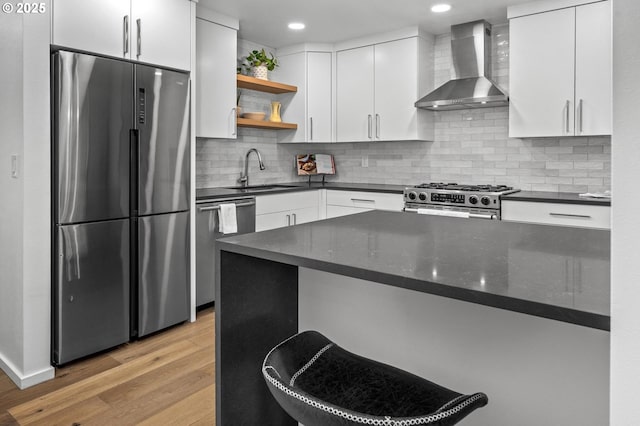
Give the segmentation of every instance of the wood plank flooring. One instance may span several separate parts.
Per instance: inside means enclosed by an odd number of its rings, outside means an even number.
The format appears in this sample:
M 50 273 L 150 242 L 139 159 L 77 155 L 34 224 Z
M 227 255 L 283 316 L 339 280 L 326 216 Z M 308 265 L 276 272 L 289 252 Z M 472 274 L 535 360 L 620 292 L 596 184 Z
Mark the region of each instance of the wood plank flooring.
M 56 379 L 20 391 L 6 375 L 0 371 L 0 426 L 26 425 L 67 426 L 94 425 L 149 425 L 215 425 L 215 366 L 214 309 L 210 308 L 198 313 L 197 322 L 180 325 L 159 334 L 124 345 L 106 353 L 56 369 Z

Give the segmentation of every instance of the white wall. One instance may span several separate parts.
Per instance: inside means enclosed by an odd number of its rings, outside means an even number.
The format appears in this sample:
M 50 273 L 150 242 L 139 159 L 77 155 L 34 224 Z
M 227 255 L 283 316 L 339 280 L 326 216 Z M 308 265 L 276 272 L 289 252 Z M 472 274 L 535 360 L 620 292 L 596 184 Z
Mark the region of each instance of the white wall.
M 612 178 L 615 201 L 612 207 L 612 239 L 611 362 L 611 426 L 639 424 L 640 408 L 637 399 L 640 376 L 640 271 L 638 267 L 640 232 L 640 222 L 637 215 L 640 210 L 640 198 L 636 192 L 640 177 L 640 46 L 638 42 L 640 38 L 640 3 L 636 0 L 613 0 L 613 75 L 614 125 L 612 143 L 612 157 L 613 169 Z
M 23 219 L 22 215 L 24 179 L 11 179 L 11 155 L 19 155 L 21 164 L 23 159 L 22 98 L 22 40 L 23 22 L 16 16 L 1 14 L 0 19 L 0 57 L 13 59 L 4 61 L 0 71 L 0 125 L 2 137 L 0 144 L 0 184 L 3 206 L 0 211 L 0 366 L 7 372 L 9 363 L 14 369 L 21 365 L 22 350 L 21 346 L 23 331 L 19 321 L 22 316 L 22 282 L 23 278 L 22 261 Z
M 1 77 L 2 93 L 0 100 L 0 124 L 3 136 L 0 152 L 0 186 L 2 190 L 3 207 L 0 211 L 2 242 L 0 246 L 0 267 L 2 282 L 0 289 L 0 367 L 22 388 L 53 378 L 54 371 L 50 364 L 50 308 L 51 304 L 50 231 L 50 160 L 49 53 L 51 4 L 47 1 L 45 5 L 47 13 L 35 15 L 1 14 L 0 19 L 0 52 L 4 58 Z M 10 177 L 11 154 L 20 154 L 20 175 L 16 180 Z

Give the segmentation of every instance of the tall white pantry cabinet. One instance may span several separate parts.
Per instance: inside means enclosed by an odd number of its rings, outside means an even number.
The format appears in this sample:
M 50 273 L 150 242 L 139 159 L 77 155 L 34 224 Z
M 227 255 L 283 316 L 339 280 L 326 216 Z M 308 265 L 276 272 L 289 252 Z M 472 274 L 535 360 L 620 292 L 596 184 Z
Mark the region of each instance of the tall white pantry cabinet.
M 545 137 L 607 135 L 611 134 L 612 106 L 612 74 L 611 1 L 603 1 L 547 11 L 541 11 L 526 4 L 509 8 L 510 26 L 510 82 L 509 137 Z M 563 1 L 557 5 L 579 3 Z

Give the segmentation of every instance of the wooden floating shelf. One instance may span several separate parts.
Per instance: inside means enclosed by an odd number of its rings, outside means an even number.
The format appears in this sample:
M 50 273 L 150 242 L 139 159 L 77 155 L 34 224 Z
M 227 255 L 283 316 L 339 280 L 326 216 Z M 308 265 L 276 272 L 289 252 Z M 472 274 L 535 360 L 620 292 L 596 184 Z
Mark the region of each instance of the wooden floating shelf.
M 285 84 L 266 80 L 259 79 L 241 74 L 237 74 L 237 87 L 247 89 L 270 93 L 274 94 L 291 93 L 297 92 L 297 87 L 295 86 Z
M 273 122 L 261 120 L 256 120 L 244 118 L 237 118 L 237 127 L 245 127 L 265 129 L 297 129 L 297 124 L 293 123 L 277 122 Z

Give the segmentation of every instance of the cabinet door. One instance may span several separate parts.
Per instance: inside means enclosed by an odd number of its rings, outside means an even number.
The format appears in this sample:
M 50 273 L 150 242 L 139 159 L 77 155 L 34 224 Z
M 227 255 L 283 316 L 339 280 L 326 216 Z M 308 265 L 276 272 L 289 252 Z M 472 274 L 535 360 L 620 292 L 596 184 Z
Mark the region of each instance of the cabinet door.
M 291 214 L 291 225 L 296 225 L 305 223 L 315 221 L 319 219 L 319 212 L 317 207 L 306 207 L 308 208 L 292 210 L 286 214 Z
M 359 48 L 336 52 L 336 137 L 338 142 L 359 141 L 368 141 L 373 140 L 373 133 L 374 77 L 374 46 L 368 46 Z
M 576 57 L 575 94 L 576 110 L 576 135 L 598 135 L 611 134 L 612 94 L 611 84 L 612 80 L 611 51 L 612 53 L 611 28 L 611 5 L 608 1 L 576 7 Z
M 237 47 L 237 34 L 236 30 L 201 19 L 196 18 L 196 76 L 197 82 L 196 86 L 198 93 L 196 97 L 196 137 L 236 139 L 236 69 Z
M 307 141 L 312 142 L 331 142 L 332 138 L 332 56 L 330 52 L 308 52 L 307 57 L 307 121 L 308 125 L 307 130 Z
M 375 103 L 374 136 L 375 140 L 396 140 L 417 139 L 417 110 L 414 105 L 418 97 L 417 83 L 418 59 L 418 38 L 414 37 L 375 45 Z
M 256 232 L 279 228 L 290 226 L 292 223 L 291 215 L 288 211 L 286 212 L 279 212 L 256 215 Z
M 574 93 L 575 7 L 554 11 L 511 19 L 510 24 L 510 92 L 509 115 L 509 137 L 532 137 L 565 136 L 574 135 Z
M 127 42 L 125 19 L 129 19 L 129 36 L 131 33 L 130 0 L 112 0 L 104 2 L 94 2 L 83 0 L 55 0 L 53 7 L 53 44 L 115 57 L 129 58 L 129 46 Z
M 360 213 L 372 210 L 374 210 L 370 208 L 366 208 L 352 207 L 333 205 L 327 205 L 327 218 L 331 218 Z
M 529 202 L 517 201 L 503 201 L 502 206 L 502 220 L 566 226 L 605 229 L 610 229 L 611 215 L 611 209 L 609 206 L 595 205 L 571 204 Z
M 189 0 L 132 0 L 131 44 L 132 58 L 144 62 L 185 70 L 190 70 L 191 9 Z

